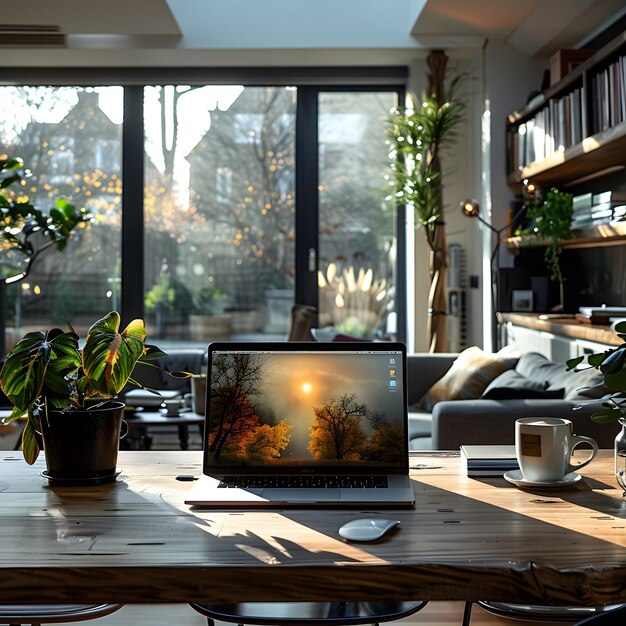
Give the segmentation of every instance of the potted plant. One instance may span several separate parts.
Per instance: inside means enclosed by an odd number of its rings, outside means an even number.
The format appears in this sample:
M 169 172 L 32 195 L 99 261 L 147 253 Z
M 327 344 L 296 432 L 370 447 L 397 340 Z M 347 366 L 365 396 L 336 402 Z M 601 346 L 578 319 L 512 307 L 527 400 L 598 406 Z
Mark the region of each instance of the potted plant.
M 600 371 L 603 375 L 605 386 L 613 392 L 604 398 L 603 409 L 591 415 L 591 419 L 599 423 L 613 423 L 617 420 L 621 426 L 621 431 L 616 435 L 614 448 L 615 456 L 615 469 L 616 479 L 626 494 L 626 322 L 622 321 L 617 323 L 615 327 L 618 337 L 622 340 L 623 344 L 603 352 L 574 358 L 567 361 L 567 369 L 574 369 L 586 359 L 587 363 Z
M 224 309 L 226 296 L 218 287 L 205 287 L 193 296 L 194 312 L 189 316 L 190 326 L 190 335 L 193 340 L 204 341 L 212 339 L 229 339 L 231 332 L 231 316 L 224 313 Z
M 553 187 L 547 194 L 543 202 L 537 200 L 534 195 L 530 199 L 526 216 L 534 221 L 531 227 L 521 232 L 521 236 L 545 237 L 547 241 L 544 257 L 547 266 L 550 272 L 550 278 L 559 284 L 559 304 L 552 309 L 561 313 L 564 309 L 564 299 L 563 286 L 565 279 L 561 271 L 560 264 L 561 241 L 571 238 L 571 225 L 573 213 L 573 195 L 569 193 L 560 191 Z
M 57 328 L 27 333 L 9 353 L 0 374 L 0 386 L 14 407 L 6 423 L 26 416 L 26 423 L 22 437 L 23 455 L 28 464 L 34 463 L 40 452 L 39 433 L 42 437 L 47 466 L 46 475 L 51 483 L 70 484 L 96 484 L 115 480 L 124 404 L 114 400 L 128 382 L 134 383 L 132 373 L 137 363 L 147 363 L 166 354 L 156 347 L 145 344 L 146 332 L 143 320 L 135 319 L 120 332 L 120 314 L 113 311 L 93 324 L 88 331 L 83 348 L 79 349 L 79 337 L 71 326 L 67 333 Z M 188 375 L 183 372 L 171 375 Z

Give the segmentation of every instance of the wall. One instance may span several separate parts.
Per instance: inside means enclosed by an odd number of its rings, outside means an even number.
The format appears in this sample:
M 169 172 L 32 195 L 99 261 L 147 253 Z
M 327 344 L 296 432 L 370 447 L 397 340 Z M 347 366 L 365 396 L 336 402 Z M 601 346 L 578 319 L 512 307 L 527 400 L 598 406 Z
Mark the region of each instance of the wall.
M 502 40 L 493 39 L 486 42 L 483 55 L 484 72 L 482 126 L 482 174 L 480 199 L 482 216 L 498 230 L 507 225 L 507 212 L 514 195 L 506 183 L 505 160 L 505 122 L 508 114 L 523 107 L 530 93 L 541 88 L 543 72 L 548 66 L 548 61 L 528 58 Z M 482 288 L 482 324 L 485 349 L 495 349 L 492 342 L 494 317 L 488 313 L 491 309 L 491 292 L 487 279 L 490 270 L 488 261 L 495 244 L 495 238 L 486 227 L 480 226 L 483 234 L 482 257 L 473 256 L 473 272 L 483 276 Z M 503 267 L 512 266 L 512 259 L 502 247 L 499 262 Z M 473 319 L 473 325 L 479 320 Z
M 489 41 L 484 48 L 460 49 L 449 52 L 448 76 L 467 72 L 468 78 L 462 92 L 466 105 L 465 118 L 453 149 L 443 156 L 444 206 L 448 243 L 460 243 L 466 252 L 467 280 L 473 275 L 478 277 L 479 289 L 466 288 L 467 343 L 491 349 L 491 300 L 489 259 L 495 242 L 489 230 L 476 221 L 464 217 L 459 210 L 459 203 L 466 198 L 475 198 L 481 203 L 481 215 L 498 229 L 506 223 L 506 211 L 513 195 L 507 186 L 504 172 L 505 120 L 508 113 L 523 106 L 530 91 L 539 88 L 545 63 L 528 59 L 502 41 Z M 426 333 L 428 289 L 430 283 L 428 275 L 428 249 L 421 228 L 406 234 L 414 242 L 415 256 L 413 266 L 413 309 L 414 332 L 410 337 L 409 349 L 418 352 L 427 350 L 428 345 Z M 408 89 L 418 94 L 422 93 L 426 85 L 427 63 L 421 59 L 411 63 Z

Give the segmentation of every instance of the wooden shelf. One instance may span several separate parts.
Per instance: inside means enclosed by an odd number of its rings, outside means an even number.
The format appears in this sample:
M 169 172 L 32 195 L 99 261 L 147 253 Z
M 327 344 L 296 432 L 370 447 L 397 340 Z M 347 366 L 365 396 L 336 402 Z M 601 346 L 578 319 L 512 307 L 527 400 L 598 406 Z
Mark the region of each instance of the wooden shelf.
M 561 241 L 559 245 L 563 248 L 575 248 L 594 247 L 626 244 L 626 222 L 617 222 L 613 223 L 595 226 L 590 228 L 573 230 L 571 239 Z M 526 248 L 547 246 L 548 241 L 547 239 L 531 236 L 522 237 L 518 236 L 504 239 L 501 243 L 511 250 Z
M 507 184 L 517 189 L 526 178 L 542 187 L 556 186 L 562 188 L 575 186 L 583 179 L 599 175 L 618 168 L 626 168 L 626 121 L 622 121 L 603 131 L 587 137 L 563 150 L 558 151 L 539 161 L 532 162 L 507 175 Z M 580 114 L 583 120 L 582 129 L 592 128 L 594 88 L 598 89 L 594 82 L 596 77 L 620 57 L 626 55 L 626 32 L 622 32 L 609 43 L 575 68 L 560 81 L 540 94 L 521 110 L 508 115 L 507 148 L 507 167 L 512 167 L 516 159 L 515 142 L 510 137 L 515 138 L 518 126 L 534 119 L 552 104 L 576 90 L 581 90 Z M 560 119 L 567 129 L 567 112 L 559 110 Z M 553 131 L 561 127 L 555 118 L 551 118 Z M 574 108 L 576 100 L 568 100 Z M 563 136 L 559 141 L 565 141 Z
M 568 338 L 579 339 L 609 345 L 621 345 L 622 341 L 608 325 L 602 326 L 582 323 L 574 319 L 565 319 L 561 320 L 553 319 L 542 320 L 540 314 L 530 313 L 526 314 L 520 313 L 504 313 L 498 312 L 497 317 L 499 324 L 509 323 L 531 329 L 547 332 Z
M 541 186 L 552 185 L 565 187 L 575 184 L 577 180 L 613 167 L 626 167 L 626 123 L 621 123 L 608 130 L 586 138 L 580 143 L 565 150 L 554 154 L 539 162 L 535 162 L 523 168 L 519 172 L 509 176 L 508 181 L 509 185 L 520 185 L 524 179 L 528 179 Z

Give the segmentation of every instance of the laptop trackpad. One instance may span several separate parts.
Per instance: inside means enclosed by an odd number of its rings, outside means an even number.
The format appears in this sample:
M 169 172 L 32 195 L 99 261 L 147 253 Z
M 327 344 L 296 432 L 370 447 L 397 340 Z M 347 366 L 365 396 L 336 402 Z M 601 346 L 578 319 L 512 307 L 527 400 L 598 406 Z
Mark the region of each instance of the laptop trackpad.
M 342 490 L 331 488 L 281 489 L 266 488 L 262 490 L 261 497 L 271 502 L 286 502 L 290 504 L 303 504 L 332 501 L 340 501 Z

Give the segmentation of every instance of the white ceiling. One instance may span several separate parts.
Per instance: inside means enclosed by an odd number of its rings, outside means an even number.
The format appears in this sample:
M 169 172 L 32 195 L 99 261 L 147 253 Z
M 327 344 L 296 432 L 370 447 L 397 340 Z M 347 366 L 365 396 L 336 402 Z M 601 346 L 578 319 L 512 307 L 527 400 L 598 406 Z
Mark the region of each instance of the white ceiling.
M 626 10 L 624 0 L 106 0 L 30 0 L 21 4 L 18 11 L 5 13 L 0 20 L 3 24 L 56 25 L 68 36 L 66 48 L 3 48 L 3 66 L 157 66 L 312 65 L 378 65 L 409 62 L 435 47 L 450 49 L 481 46 L 485 38 L 502 38 L 529 56 L 546 57 L 559 47 L 576 47 L 592 32 L 605 26 Z

